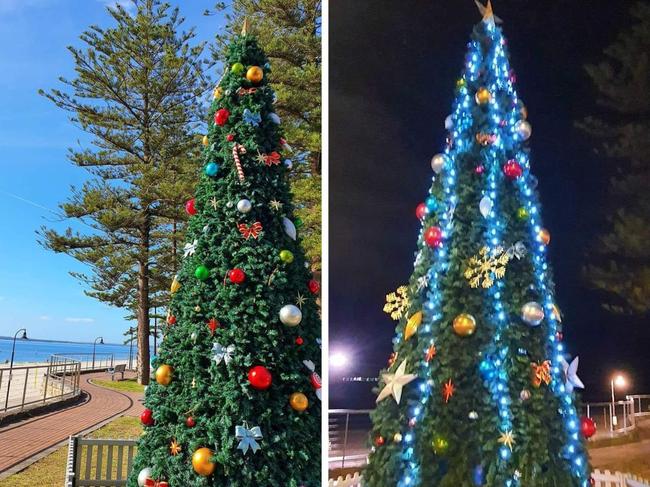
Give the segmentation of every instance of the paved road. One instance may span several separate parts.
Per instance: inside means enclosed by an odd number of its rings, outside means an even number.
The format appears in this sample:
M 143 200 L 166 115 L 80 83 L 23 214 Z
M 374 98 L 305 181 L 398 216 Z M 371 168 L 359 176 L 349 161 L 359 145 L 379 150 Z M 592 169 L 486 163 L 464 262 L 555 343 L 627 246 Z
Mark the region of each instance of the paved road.
M 646 438 L 639 442 L 615 446 L 592 449 L 589 450 L 592 466 L 601 470 L 620 471 L 629 472 L 646 478 L 650 478 L 650 438 L 650 420 L 646 420 L 638 423 L 641 438 Z
M 143 408 L 139 400 L 142 395 L 134 393 L 124 393 L 96 386 L 88 382 L 94 378 L 105 379 L 109 376 L 104 372 L 81 375 L 81 387 L 89 397 L 88 401 L 62 410 L 28 419 L 0 428 L 0 445 L 6 446 L 0 450 L 0 475 L 4 477 L 18 466 L 23 469 L 28 461 L 38 459 L 40 454 L 66 440 L 70 436 L 84 431 L 115 417 L 124 415 L 138 416 Z

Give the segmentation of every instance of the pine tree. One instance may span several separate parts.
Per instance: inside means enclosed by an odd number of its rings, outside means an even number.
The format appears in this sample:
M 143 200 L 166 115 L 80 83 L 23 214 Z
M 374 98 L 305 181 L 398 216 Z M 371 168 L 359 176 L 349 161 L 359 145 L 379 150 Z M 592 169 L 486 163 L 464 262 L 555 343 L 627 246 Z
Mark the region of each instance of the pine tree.
M 627 26 L 616 41 L 605 50 L 604 58 L 598 65 L 587 65 L 587 71 L 597 90 L 597 102 L 601 109 L 599 114 L 587 118 L 578 125 L 597 140 L 597 152 L 610 159 L 607 165 L 616 165 L 616 172 L 610 182 L 608 211 L 606 215 L 608 231 L 603 232 L 592 249 L 584 275 L 593 287 L 603 292 L 604 304 L 608 310 L 619 313 L 643 315 L 650 311 L 650 250 L 647 243 L 650 238 L 650 195 L 647 190 L 650 183 L 650 146 L 647 135 L 650 130 L 649 106 L 646 95 L 650 89 L 650 71 L 647 57 L 650 50 L 650 4 L 638 1 L 631 10 L 634 23 L 632 27 Z
M 43 245 L 50 250 L 67 254 L 88 266 L 91 272 L 71 273 L 88 287 L 86 294 L 110 305 L 130 310 L 136 315 L 138 323 L 138 380 L 145 385 L 149 378 L 149 331 L 150 309 L 162 305 L 163 296 L 168 296 L 167 284 L 176 267 L 179 226 L 185 214 L 179 209 L 196 176 L 194 164 L 190 164 L 196 143 L 192 128 L 200 119 L 201 109 L 193 102 L 205 89 L 201 60 L 204 44 L 192 45 L 195 31 L 179 32 L 184 21 L 177 10 L 158 0 L 135 0 L 135 15 L 118 5 L 108 9 L 115 26 L 105 29 L 94 25 L 80 36 L 85 48 L 68 47 L 75 61 L 76 78 L 70 80 L 60 78 L 66 89 L 40 93 L 71 114 L 71 121 L 91 136 L 92 148 L 70 149 L 70 160 L 76 165 L 88 171 L 90 178 L 79 188 L 73 187 L 71 199 L 60 205 L 64 218 L 75 220 L 76 225 L 61 232 L 51 228 L 42 228 L 40 234 Z
M 254 37 L 245 31 L 231 42 L 226 71 L 216 90 L 210 111 L 209 133 L 204 140 L 203 172 L 194 197 L 185 204 L 190 216 L 184 262 L 172 285 L 173 294 L 164 338 L 154 362 L 156 382 L 147 389 L 142 420 L 146 427 L 141 439 L 129 487 L 167 482 L 169 486 L 214 486 L 249 487 L 255 485 L 291 487 L 320 485 L 320 356 L 320 319 L 315 301 L 319 285 L 310 276 L 293 220 L 294 210 L 288 187 L 288 168 L 282 163 L 283 141 L 273 103 L 274 94 L 267 81 L 272 69 Z
M 591 420 L 578 417 L 573 388 L 582 386 L 577 374 L 577 361 L 567 365 L 561 329 L 561 318 L 555 302 L 551 271 L 545 252 L 551 236 L 543 227 L 535 180 L 531 172 L 527 140 L 532 134 L 525 107 L 517 96 L 514 71 L 510 70 L 506 42 L 488 1 L 482 21 L 473 30 L 462 76 L 457 82 L 453 112 L 444 123 L 449 131 L 446 150 L 431 160 L 435 174 L 428 198 L 415 211 L 422 222 L 414 268 L 408 285 L 389 295 L 385 310 L 399 321 L 388 369 L 381 373 L 370 441 L 374 445 L 364 477 L 366 487 L 413 486 L 467 487 L 472 486 L 587 487 L 590 474 L 583 437 L 593 433 Z

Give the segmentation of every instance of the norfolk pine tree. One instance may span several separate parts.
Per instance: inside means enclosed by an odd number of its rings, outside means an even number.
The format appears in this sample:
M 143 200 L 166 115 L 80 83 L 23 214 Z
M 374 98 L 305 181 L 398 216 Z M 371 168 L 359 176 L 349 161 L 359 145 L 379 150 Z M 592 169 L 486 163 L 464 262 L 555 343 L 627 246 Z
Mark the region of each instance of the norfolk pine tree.
M 134 0 L 136 12 L 132 15 L 119 5 L 108 9 L 114 25 L 108 28 L 92 26 L 80 36 L 84 47 L 69 47 L 75 63 L 75 79 L 59 78 L 66 88 L 41 93 L 70 114 L 70 120 L 91 136 L 91 148 L 70 149 L 69 156 L 72 163 L 88 171 L 90 177 L 80 188 L 72 188 L 70 198 L 60 206 L 66 218 L 76 220 L 75 229 L 69 228 L 63 232 L 45 227 L 40 230 L 41 243 L 48 249 L 68 254 L 89 267 L 89 273 L 73 273 L 88 287 L 87 294 L 103 302 L 134 311 L 138 325 L 138 381 L 145 385 L 149 380 L 149 317 L 151 307 L 162 304 L 161 295 L 175 269 L 179 224 L 186 217 L 180 208 L 190 191 L 195 172 L 188 160 L 196 155 L 196 137 L 192 136 L 192 126 L 200 120 L 201 110 L 196 100 L 206 90 L 200 60 L 204 44 L 193 45 L 194 30 L 180 32 L 183 21 L 178 10 L 159 0 Z
M 577 124 L 598 142 L 597 152 L 615 163 L 616 173 L 610 180 L 608 212 L 605 216 L 610 229 L 597 239 L 597 243 L 591 250 L 584 275 L 593 287 L 603 292 L 606 309 L 618 313 L 646 315 L 650 310 L 650 193 L 650 102 L 647 95 L 650 91 L 650 3 L 638 1 L 631 10 L 634 23 L 620 34 L 618 39 L 605 50 L 605 58 L 599 63 L 585 67 L 596 88 L 599 112 Z

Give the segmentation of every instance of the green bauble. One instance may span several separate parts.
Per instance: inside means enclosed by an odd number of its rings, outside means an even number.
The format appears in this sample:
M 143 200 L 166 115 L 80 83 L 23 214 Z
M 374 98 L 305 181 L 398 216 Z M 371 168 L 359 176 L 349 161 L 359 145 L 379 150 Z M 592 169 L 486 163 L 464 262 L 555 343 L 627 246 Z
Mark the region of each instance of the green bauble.
M 195 277 L 200 280 L 203 281 L 207 279 L 209 277 L 210 273 L 209 269 L 204 265 L 201 265 L 196 268 L 195 273 Z
M 292 263 L 294 259 L 294 254 L 290 251 L 285 249 L 281 251 L 279 255 L 282 262 L 288 264 Z
M 303 223 L 302 219 L 298 217 L 297 216 L 294 220 L 294 225 L 298 228 L 302 227 Z
M 235 74 L 240 74 L 244 72 L 245 68 L 243 64 L 238 62 L 239 63 L 234 63 L 231 68 L 231 72 Z

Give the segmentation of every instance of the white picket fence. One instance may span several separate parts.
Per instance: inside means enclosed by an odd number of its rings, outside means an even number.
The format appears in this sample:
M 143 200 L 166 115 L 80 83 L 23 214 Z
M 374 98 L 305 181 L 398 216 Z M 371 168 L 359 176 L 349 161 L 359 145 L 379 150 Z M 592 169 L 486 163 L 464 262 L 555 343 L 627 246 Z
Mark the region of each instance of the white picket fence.
M 642 479 L 630 474 L 626 474 L 619 472 L 611 473 L 608 469 L 603 472 L 596 470 L 592 473 L 595 481 L 595 487 L 650 487 L 650 483 L 647 479 Z M 328 483 L 328 487 L 362 487 L 362 476 L 356 471 L 353 475 L 349 474 L 344 478 L 340 476 L 335 480 L 331 478 Z

